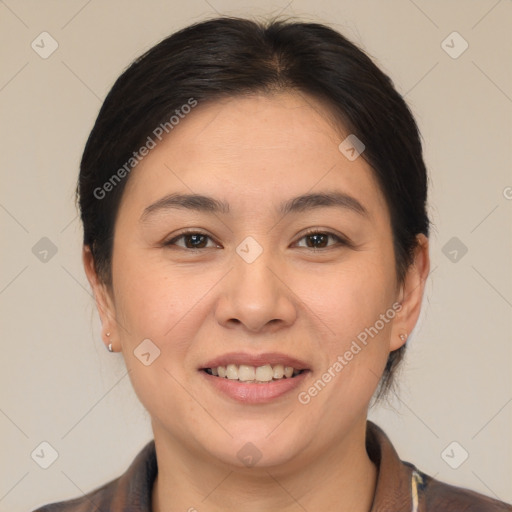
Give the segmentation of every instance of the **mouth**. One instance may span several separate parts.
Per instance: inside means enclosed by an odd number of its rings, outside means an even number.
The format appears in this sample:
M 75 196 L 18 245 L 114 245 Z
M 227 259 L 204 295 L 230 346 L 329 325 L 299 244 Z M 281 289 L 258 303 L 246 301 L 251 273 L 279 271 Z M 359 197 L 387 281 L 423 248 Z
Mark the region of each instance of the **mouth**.
M 225 365 L 221 365 L 202 369 L 203 371 L 212 376 L 250 384 L 264 384 L 275 381 L 294 378 L 306 371 L 306 369 L 298 369 L 291 366 L 286 366 L 282 364 L 268 364 L 257 366 L 242 364 L 239 365 L 232 363 Z
M 279 353 L 251 354 L 239 352 L 227 354 L 218 357 L 207 362 L 198 369 L 205 379 L 205 383 L 221 394 L 244 404 L 264 404 L 288 395 L 295 389 L 302 385 L 307 376 L 312 370 L 304 361 Z

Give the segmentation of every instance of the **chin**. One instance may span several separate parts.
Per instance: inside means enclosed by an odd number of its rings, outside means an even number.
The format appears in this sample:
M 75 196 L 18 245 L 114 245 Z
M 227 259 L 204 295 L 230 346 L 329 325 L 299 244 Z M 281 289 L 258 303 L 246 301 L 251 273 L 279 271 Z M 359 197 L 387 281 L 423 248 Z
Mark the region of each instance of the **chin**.
M 257 429 L 253 425 L 245 431 L 240 431 L 227 440 L 225 436 L 211 447 L 211 437 L 204 447 L 211 455 L 226 464 L 240 468 L 268 468 L 287 464 L 299 454 L 308 443 L 305 438 L 302 443 L 291 433 L 289 428 L 277 432 L 276 426 L 279 422 L 270 427 L 266 425 Z M 274 435 L 268 435 L 275 428 Z

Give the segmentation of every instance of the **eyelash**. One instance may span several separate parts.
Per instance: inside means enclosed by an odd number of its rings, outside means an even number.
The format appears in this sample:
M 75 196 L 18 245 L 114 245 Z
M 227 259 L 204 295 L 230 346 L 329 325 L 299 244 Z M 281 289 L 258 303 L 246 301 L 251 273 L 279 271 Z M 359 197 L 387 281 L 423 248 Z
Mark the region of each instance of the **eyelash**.
M 313 235 L 324 235 L 334 239 L 342 246 L 353 247 L 353 244 L 347 239 L 328 231 L 324 231 L 317 229 L 311 229 L 303 234 L 298 241 Z M 209 235 L 200 231 L 192 229 L 182 232 L 168 241 L 164 242 L 162 246 L 169 247 L 175 245 L 175 242 L 189 235 L 201 235 L 213 240 Z M 312 251 L 321 251 L 335 247 L 332 245 L 324 248 L 302 247 Z M 192 248 L 177 246 L 183 249 L 191 251 L 196 251 L 208 249 L 208 247 L 204 248 Z

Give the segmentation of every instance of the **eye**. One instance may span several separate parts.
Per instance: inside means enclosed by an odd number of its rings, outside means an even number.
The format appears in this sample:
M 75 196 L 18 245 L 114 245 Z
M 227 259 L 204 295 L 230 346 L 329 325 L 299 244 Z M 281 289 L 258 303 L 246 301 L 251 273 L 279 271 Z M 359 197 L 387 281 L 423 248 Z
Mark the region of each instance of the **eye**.
M 305 240 L 307 245 L 302 245 L 302 247 L 313 250 L 326 249 L 336 245 L 341 246 L 352 246 L 349 241 L 336 234 L 326 231 L 320 231 L 316 229 L 308 232 L 300 238 L 296 245 L 300 247 L 300 241 Z M 187 231 L 182 233 L 163 243 L 163 246 L 177 246 L 186 249 L 205 249 L 213 247 L 219 247 L 208 234 L 197 231 Z M 330 245 L 328 240 L 334 240 L 336 243 Z M 211 241 L 212 245 L 208 246 L 208 241 Z M 182 240 L 185 243 L 177 243 Z
M 335 234 L 330 232 L 326 232 L 315 230 L 311 230 L 304 235 L 298 241 L 306 240 L 306 246 L 301 246 L 313 250 L 319 249 L 330 248 L 333 244 L 327 245 L 329 240 L 332 239 L 336 241 L 338 245 L 350 245 L 348 241 L 339 236 Z
M 163 246 L 173 246 L 173 245 L 187 249 L 203 249 L 207 248 L 207 240 L 212 240 L 210 236 L 209 236 L 204 233 L 196 231 L 187 231 L 182 233 L 168 241 L 164 242 Z M 184 244 L 178 244 L 177 241 L 184 239 Z M 211 247 L 218 247 L 218 245 L 214 243 Z

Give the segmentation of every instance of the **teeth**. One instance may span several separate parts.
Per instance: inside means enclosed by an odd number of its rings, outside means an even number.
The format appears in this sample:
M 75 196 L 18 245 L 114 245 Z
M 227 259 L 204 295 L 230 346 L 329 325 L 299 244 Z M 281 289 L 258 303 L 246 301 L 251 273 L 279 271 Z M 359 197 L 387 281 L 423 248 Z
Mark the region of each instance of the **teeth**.
M 238 379 L 243 382 L 255 380 L 255 376 L 256 372 L 254 367 L 246 365 L 240 365 L 238 371 Z
M 273 378 L 273 370 L 271 365 L 266 365 L 258 367 L 257 366 L 255 373 L 255 380 L 262 382 L 268 382 L 272 380 Z
M 213 368 L 207 369 L 207 372 L 214 376 L 251 383 L 256 382 L 264 383 L 285 378 L 290 378 L 301 373 L 301 371 L 289 366 L 285 367 L 279 364 L 273 366 L 269 364 L 257 367 L 246 365 L 241 365 L 229 364 L 226 366 L 220 366 Z
M 273 367 L 273 378 L 276 379 L 281 379 L 284 375 L 284 369 L 283 365 L 278 364 Z
M 238 368 L 237 366 L 233 364 L 229 364 L 226 368 L 226 377 L 231 380 L 238 380 Z

